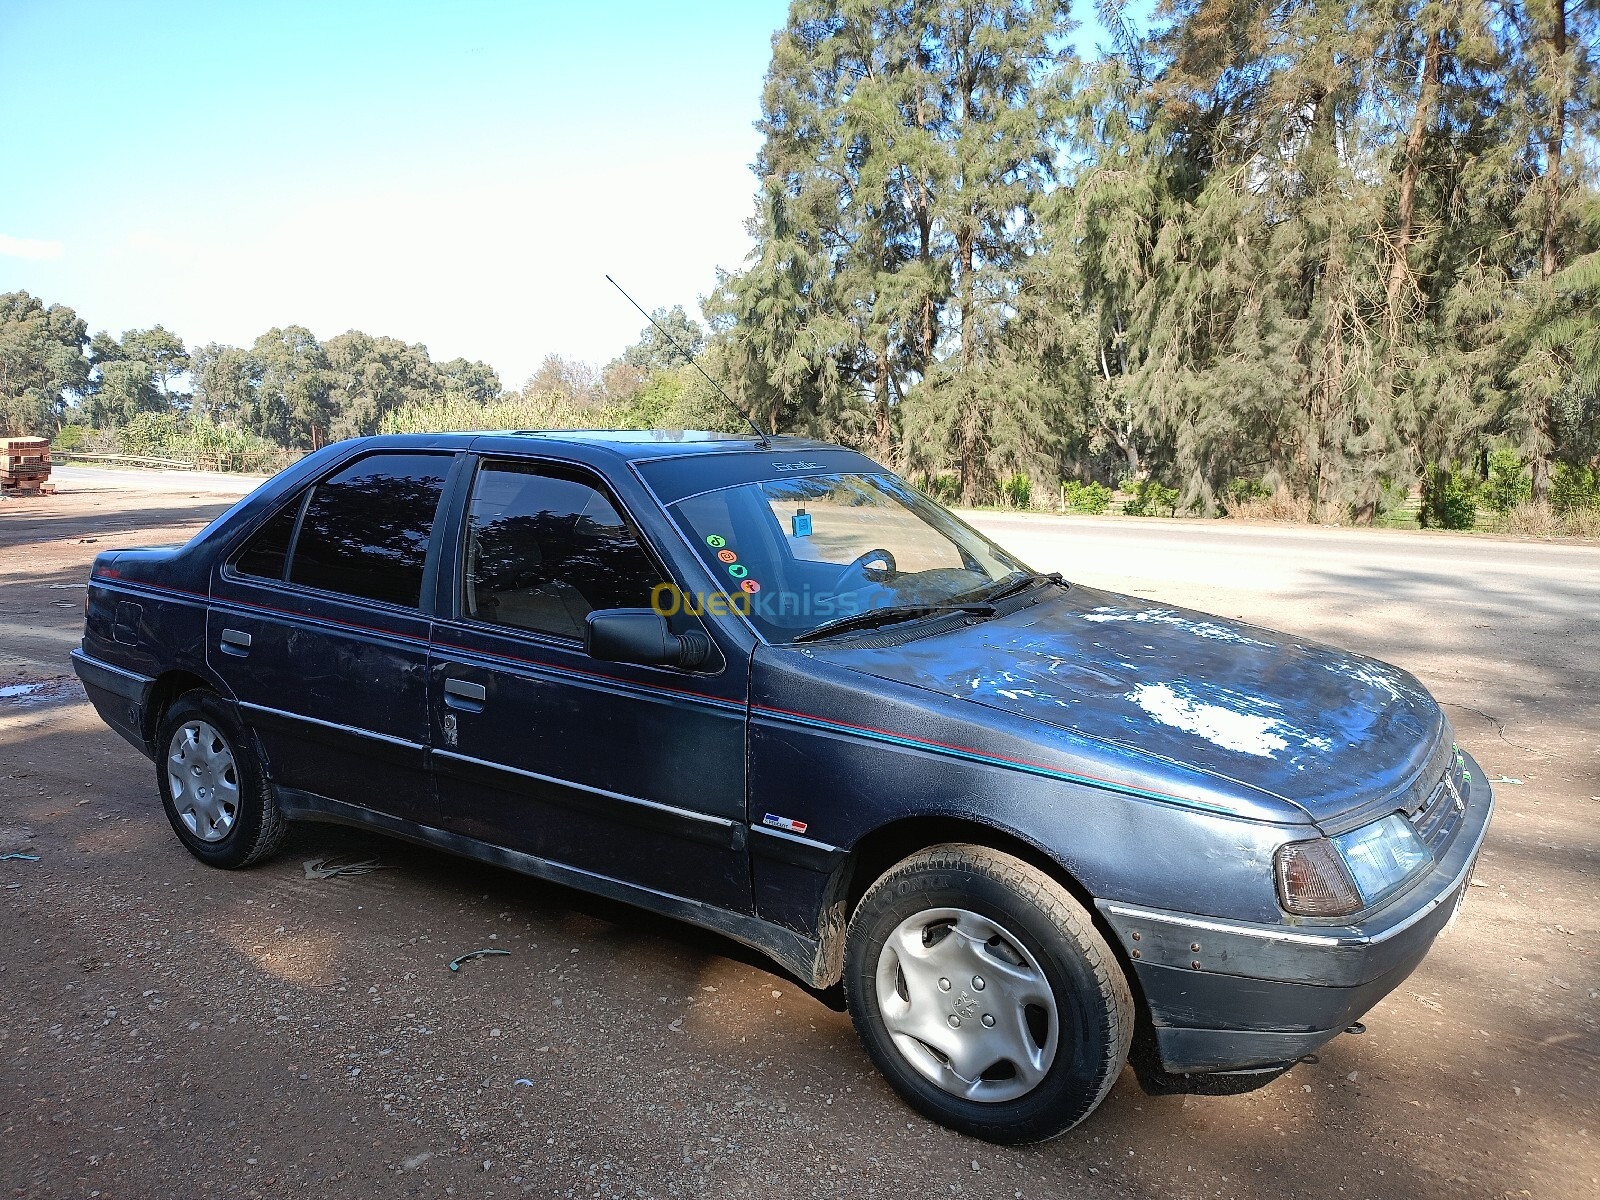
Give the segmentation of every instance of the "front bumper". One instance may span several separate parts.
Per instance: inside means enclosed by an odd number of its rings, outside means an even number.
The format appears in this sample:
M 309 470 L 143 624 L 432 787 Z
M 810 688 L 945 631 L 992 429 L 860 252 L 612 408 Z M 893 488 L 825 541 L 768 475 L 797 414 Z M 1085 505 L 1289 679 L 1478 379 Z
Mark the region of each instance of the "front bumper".
M 1096 904 L 1122 945 L 1145 995 L 1161 1068 L 1173 1074 L 1263 1070 L 1287 1066 L 1340 1033 L 1400 984 L 1416 968 L 1458 909 L 1488 827 L 1494 796 L 1478 765 L 1470 760 L 1471 782 L 1460 824 L 1433 870 L 1382 909 L 1354 924 L 1329 927 L 1302 924 L 1264 925 L 1193 916 L 1103 900 Z

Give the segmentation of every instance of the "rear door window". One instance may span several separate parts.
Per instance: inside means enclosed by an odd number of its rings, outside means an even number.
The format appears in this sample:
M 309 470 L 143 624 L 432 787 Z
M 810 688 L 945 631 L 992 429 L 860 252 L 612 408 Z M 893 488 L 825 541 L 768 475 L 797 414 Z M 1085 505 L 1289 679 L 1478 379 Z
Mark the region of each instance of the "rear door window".
M 288 579 L 292 583 L 351 596 L 411 607 L 419 605 L 428 543 L 452 458 L 441 454 L 377 454 L 361 458 L 315 486 L 308 501 L 291 552 Z

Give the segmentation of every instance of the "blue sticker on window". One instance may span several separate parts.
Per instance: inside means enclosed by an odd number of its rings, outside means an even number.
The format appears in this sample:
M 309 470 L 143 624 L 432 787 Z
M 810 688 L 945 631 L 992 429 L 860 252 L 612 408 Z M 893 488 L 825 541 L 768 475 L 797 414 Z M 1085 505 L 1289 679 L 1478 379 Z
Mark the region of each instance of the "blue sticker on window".
M 808 537 L 812 535 L 812 516 L 802 511 L 793 514 L 791 520 L 793 537 Z

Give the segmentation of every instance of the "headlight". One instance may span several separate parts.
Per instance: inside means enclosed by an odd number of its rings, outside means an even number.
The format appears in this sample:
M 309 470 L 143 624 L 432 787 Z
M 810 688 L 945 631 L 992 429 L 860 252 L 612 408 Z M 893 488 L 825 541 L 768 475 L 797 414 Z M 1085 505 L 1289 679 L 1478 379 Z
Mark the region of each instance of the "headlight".
M 1275 862 L 1279 900 L 1285 910 L 1298 915 L 1324 917 L 1347 915 L 1375 905 L 1390 896 L 1434 862 L 1432 856 L 1408 820 L 1398 813 L 1336 837 L 1285 844 L 1276 853 Z
M 1432 855 L 1407 819 L 1398 813 L 1332 839 L 1355 880 L 1365 906 L 1372 906 L 1396 891 L 1423 869 L 1433 864 Z

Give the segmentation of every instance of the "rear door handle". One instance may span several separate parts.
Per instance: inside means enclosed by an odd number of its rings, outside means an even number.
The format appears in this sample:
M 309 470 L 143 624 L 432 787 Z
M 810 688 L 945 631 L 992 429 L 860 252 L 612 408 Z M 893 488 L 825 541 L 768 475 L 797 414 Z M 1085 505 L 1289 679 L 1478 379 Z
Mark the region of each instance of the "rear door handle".
M 466 680 L 447 677 L 444 682 L 445 703 L 450 707 L 472 711 L 480 711 L 486 698 L 486 689 L 484 685 Z
M 220 649 L 224 653 L 236 656 L 247 656 L 252 643 L 252 638 L 250 634 L 237 630 L 224 628 L 222 632 Z

